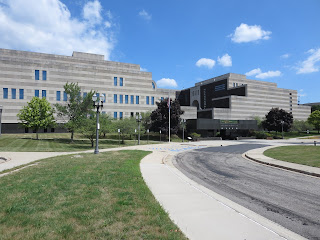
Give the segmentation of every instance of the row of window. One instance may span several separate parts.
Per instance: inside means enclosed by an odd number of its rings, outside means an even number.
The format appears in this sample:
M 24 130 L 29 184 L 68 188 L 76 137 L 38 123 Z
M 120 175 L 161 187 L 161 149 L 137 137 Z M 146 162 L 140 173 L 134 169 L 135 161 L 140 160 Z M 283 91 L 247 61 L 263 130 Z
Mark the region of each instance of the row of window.
M 118 77 L 114 77 L 114 86 L 117 86 L 118 84 Z M 121 76 L 119 79 L 119 86 L 123 86 L 123 79 Z
M 40 78 L 40 71 L 39 70 L 35 70 L 35 80 L 39 80 Z M 47 80 L 47 72 L 48 71 L 44 70 L 42 72 L 42 80 Z
M 9 95 L 8 97 L 9 93 L 9 89 L 7 88 L 3 88 L 3 97 L 4 99 L 8 99 Z M 11 91 L 11 99 L 16 99 L 17 97 L 17 90 L 14 88 L 12 88 Z M 24 89 L 19 89 L 19 99 L 24 99 Z

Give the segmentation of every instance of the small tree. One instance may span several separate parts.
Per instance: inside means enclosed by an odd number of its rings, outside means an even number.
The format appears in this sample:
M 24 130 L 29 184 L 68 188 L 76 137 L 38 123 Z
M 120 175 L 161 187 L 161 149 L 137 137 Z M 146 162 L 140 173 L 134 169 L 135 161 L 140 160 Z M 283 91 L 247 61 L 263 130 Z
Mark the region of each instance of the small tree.
M 263 128 L 269 130 L 267 131 L 272 131 L 281 132 L 282 130 L 282 123 L 280 122 L 284 121 L 283 125 L 283 129 L 284 131 L 288 131 L 290 129 L 293 122 L 293 117 L 291 113 L 289 113 L 282 109 L 276 108 L 272 108 L 266 116 L 266 118 L 262 123 Z
M 314 125 L 315 129 L 318 130 L 318 134 L 320 130 L 320 110 L 315 110 L 317 111 L 312 112 L 309 117 L 308 120 L 309 123 L 313 125 Z
M 81 95 L 81 89 L 78 85 L 78 83 L 66 83 L 64 86 L 64 90 L 68 97 L 67 104 L 58 104 L 58 103 L 54 105 L 57 110 L 58 117 L 64 118 L 66 122 L 64 126 L 71 134 L 71 141 L 73 141 L 74 133 L 77 128 L 81 126 L 83 120 L 87 118 L 87 116 L 91 111 L 93 107 L 92 102 L 92 97 L 94 93 L 93 90 L 89 92 L 86 97 L 83 98 Z
M 113 121 L 113 128 L 117 130 L 120 129 L 120 131 L 122 139 L 122 143 L 124 143 L 124 134 L 133 134 L 135 129 L 137 128 L 137 124 L 135 119 L 131 117 L 132 118 L 126 118 L 118 120 Z
M 300 132 L 302 132 L 313 129 L 313 128 L 312 124 L 308 123 L 308 121 L 299 120 L 295 120 L 293 121 L 292 130 Z
M 33 129 L 36 133 L 36 138 L 38 141 L 38 130 L 42 128 L 46 128 L 55 124 L 55 120 L 53 114 L 55 109 L 51 108 L 51 107 L 49 102 L 44 98 L 41 99 L 37 97 L 33 97 L 31 101 L 27 103 L 27 106 L 24 106 L 17 115 L 18 119 L 22 122 L 19 124 L 21 124 L 25 127 Z
M 81 126 L 77 129 L 84 137 L 89 139 L 91 143 L 91 147 L 94 147 L 94 140 L 96 136 L 96 117 L 94 116 L 92 117 L 83 119 L 81 123 Z
M 101 114 L 99 118 L 100 124 L 100 133 L 102 133 L 105 138 L 106 134 L 106 133 L 110 133 L 110 132 L 114 131 L 114 125 L 112 124 L 111 117 L 109 115 L 102 113 L 104 114 Z
M 168 99 L 156 103 L 157 105 L 157 109 L 152 112 L 150 116 L 151 120 L 151 124 L 150 129 L 151 130 L 155 132 L 159 132 L 160 129 L 163 132 L 168 133 L 169 129 L 169 114 L 168 103 Z M 180 107 L 178 100 L 176 100 L 172 101 L 170 98 L 171 105 L 170 114 L 170 128 L 171 134 L 177 134 L 178 131 L 180 127 L 181 120 L 180 115 L 184 113 L 183 112 Z

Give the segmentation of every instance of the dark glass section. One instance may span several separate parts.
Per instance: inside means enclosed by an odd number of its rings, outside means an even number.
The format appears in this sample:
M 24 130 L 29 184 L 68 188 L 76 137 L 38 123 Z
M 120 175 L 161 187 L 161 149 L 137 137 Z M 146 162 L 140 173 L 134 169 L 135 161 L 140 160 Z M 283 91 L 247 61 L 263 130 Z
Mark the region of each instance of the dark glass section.
M 221 101 L 217 102 L 212 100 L 215 98 L 218 98 L 233 95 L 242 96 L 246 96 L 246 85 L 240 86 L 237 88 L 227 89 L 227 79 L 215 82 L 200 86 L 201 96 L 201 102 L 200 104 L 202 109 L 212 108 L 215 107 L 221 108 L 224 106 L 228 106 L 225 108 L 229 108 L 229 103 L 228 105 L 226 101 L 230 101 L 229 100 Z M 214 105 L 217 104 L 217 106 Z
M 180 104 L 180 106 L 190 106 L 190 89 L 185 89 L 187 90 L 177 91 L 176 94 L 176 100 L 177 98 Z
M 203 111 L 199 111 L 198 110 L 197 115 L 198 120 L 199 118 L 206 119 L 212 119 L 212 110 L 210 109 L 211 110 Z
M 213 100 L 213 107 L 216 108 L 228 108 L 231 106 L 229 105 L 230 99 L 228 98 L 223 98 L 225 99 Z

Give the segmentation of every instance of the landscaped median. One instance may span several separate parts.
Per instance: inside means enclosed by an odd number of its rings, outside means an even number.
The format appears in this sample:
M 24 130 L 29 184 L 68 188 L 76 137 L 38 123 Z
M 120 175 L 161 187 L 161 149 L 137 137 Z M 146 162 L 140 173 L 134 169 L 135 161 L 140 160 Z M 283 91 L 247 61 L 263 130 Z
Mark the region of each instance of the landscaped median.
M 62 156 L 41 160 L 38 164 L 0 178 L 0 233 L 1 239 L 123 239 L 186 239 L 176 225 L 172 223 L 167 214 L 158 203 L 146 185 L 141 175 L 139 165 L 141 159 L 150 152 L 136 151 L 113 151 L 101 153 L 97 155 L 91 154 L 81 154 Z
M 283 161 L 300 164 L 315 167 L 320 167 L 320 147 L 316 146 L 309 146 L 301 145 L 299 146 L 283 146 L 269 149 L 264 152 L 264 154 L 268 157 Z

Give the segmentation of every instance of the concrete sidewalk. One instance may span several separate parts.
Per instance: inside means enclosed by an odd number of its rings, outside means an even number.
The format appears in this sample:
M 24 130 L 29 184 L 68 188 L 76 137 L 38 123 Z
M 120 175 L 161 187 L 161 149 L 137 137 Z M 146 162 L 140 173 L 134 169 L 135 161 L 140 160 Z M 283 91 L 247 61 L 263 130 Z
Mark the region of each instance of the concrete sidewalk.
M 228 239 L 232 240 L 237 239 L 255 240 L 256 239 L 263 240 L 290 239 L 299 240 L 304 238 L 261 216 L 196 183 L 188 178 L 172 165 L 170 160 L 175 154 L 165 152 L 155 152 L 142 159 L 140 166 L 142 174 L 148 186 L 158 201 L 169 214 L 170 217 L 186 235 L 190 239 L 208 240 L 217 239 Z

